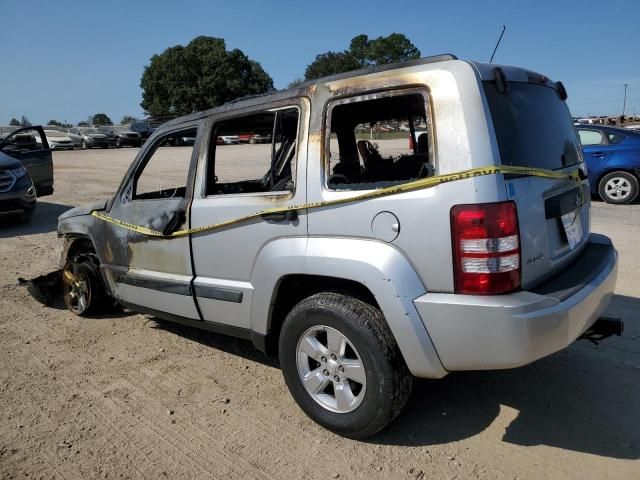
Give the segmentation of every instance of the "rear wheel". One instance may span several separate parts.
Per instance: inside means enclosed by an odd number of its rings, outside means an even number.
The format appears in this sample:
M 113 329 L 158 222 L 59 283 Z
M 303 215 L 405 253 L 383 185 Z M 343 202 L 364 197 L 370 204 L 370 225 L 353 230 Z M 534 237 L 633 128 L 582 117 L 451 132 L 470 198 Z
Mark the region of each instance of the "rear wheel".
M 297 403 L 308 416 L 323 427 L 350 438 L 363 438 L 373 435 L 393 420 L 401 411 L 410 395 L 412 378 L 380 310 L 360 300 L 338 293 L 320 293 L 307 298 L 296 305 L 286 318 L 281 331 L 279 345 L 280 363 L 287 386 Z
M 122 142 L 120 138 L 117 138 L 116 141 L 116 148 L 122 148 Z
M 85 140 L 83 139 L 81 142 L 81 147 L 84 151 L 85 150 L 89 147 L 88 146 Z
M 81 316 L 86 316 L 104 311 L 108 302 L 108 298 L 97 267 L 97 261 L 87 254 L 80 254 L 65 264 L 62 274 L 63 292 L 64 304 L 75 314 Z
M 627 172 L 621 171 L 617 171 L 606 174 L 600 181 L 598 190 L 601 197 L 605 202 L 615 204 L 627 204 L 633 202 L 638 195 L 639 188 L 638 179 L 633 175 Z

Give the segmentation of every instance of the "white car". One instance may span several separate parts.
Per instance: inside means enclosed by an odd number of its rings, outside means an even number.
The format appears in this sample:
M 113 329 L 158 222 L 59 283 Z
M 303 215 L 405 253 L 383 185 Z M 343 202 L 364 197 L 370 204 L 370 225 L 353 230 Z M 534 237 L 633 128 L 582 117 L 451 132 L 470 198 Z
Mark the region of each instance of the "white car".
M 240 142 L 239 137 L 236 135 L 225 135 L 220 137 L 222 139 L 223 143 L 227 145 L 232 144 L 239 144 Z
M 74 150 L 74 145 L 73 140 L 68 136 L 66 132 L 62 132 L 57 130 L 52 130 L 46 129 L 44 131 L 51 150 Z

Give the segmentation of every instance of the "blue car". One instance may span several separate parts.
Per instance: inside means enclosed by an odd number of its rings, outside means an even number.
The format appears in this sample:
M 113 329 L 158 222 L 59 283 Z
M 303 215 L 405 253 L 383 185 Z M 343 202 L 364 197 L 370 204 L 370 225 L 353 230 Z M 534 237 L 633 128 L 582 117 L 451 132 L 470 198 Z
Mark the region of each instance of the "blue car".
M 590 125 L 580 125 L 576 127 L 582 146 L 585 161 L 587 166 L 592 194 L 598 194 L 606 203 L 625 204 L 632 202 L 637 198 L 639 190 L 640 168 L 640 133 L 613 127 Z

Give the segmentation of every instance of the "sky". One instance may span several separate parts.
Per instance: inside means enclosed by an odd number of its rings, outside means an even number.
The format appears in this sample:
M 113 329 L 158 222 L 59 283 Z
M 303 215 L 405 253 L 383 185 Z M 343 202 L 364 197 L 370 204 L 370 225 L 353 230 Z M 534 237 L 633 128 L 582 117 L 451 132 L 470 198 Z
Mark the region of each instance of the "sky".
M 116 122 L 124 115 L 142 116 L 140 78 L 152 55 L 201 35 L 224 38 L 228 49 L 239 48 L 272 76 L 276 88 L 285 88 L 292 80 L 303 77 L 305 68 L 320 52 L 346 50 L 352 37 L 364 33 L 371 38 L 396 32 L 403 33 L 420 49 L 423 56 L 450 52 L 463 59 L 488 61 L 503 25 L 507 28 L 493 62 L 529 68 L 564 83 L 569 95 L 568 103 L 573 115 L 620 115 L 623 105 L 624 83 L 628 83 L 626 113 L 640 112 L 640 0 L 616 0 L 458 1 L 366 1 L 326 0 L 322 2 L 237 0 L 233 1 L 90 1 L 0 0 L 0 126 L 24 115 L 34 124 L 54 119 L 75 124 L 93 114 L 104 111 Z

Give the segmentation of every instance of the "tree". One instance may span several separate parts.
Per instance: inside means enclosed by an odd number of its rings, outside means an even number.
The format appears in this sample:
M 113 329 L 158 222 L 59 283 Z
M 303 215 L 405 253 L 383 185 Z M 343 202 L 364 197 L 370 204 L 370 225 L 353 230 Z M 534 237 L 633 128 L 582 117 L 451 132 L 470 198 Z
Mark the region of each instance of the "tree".
M 185 46 L 180 45 L 168 48 L 163 53 L 152 56 L 149 66 L 145 66 L 140 85 L 143 91 L 141 106 L 151 116 L 173 116 L 182 115 L 217 106 L 242 96 L 264 93 L 273 89 L 273 80 L 262 68 L 260 64 L 250 59 L 239 49 L 227 51 L 224 39 L 200 36 Z
M 89 122 L 85 121 L 82 121 L 78 122 L 77 126 L 80 127 L 86 126 L 90 126 Z
M 288 84 L 287 88 L 292 88 L 296 87 L 301 84 L 304 83 L 305 80 L 302 78 L 296 78 Z
M 404 34 L 393 33 L 385 37 L 381 36 L 370 40 L 367 35 L 362 34 L 355 37 L 351 40 L 349 49 L 342 52 L 328 52 L 317 55 L 314 61 L 305 69 L 305 79 L 309 80 L 325 76 L 357 69 L 420 58 L 421 53 Z
M 129 125 L 137 121 L 138 120 L 137 118 L 130 115 L 124 115 L 120 121 L 120 125 Z
M 21 126 L 20 121 L 18 119 L 14 118 L 12 118 L 9 123 L 10 126 Z
M 305 79 L 309 80 L 348 71 L 355 70 L 362 66 L 350 52 L 330 52 L 332 51 L 317 55 L 315 60 L 305 69 Z
M 109 117 L 104 113 L 98 113 L 92 116 L 91 122 L 92 124 L 97 126 L 102 125 L 113 125 L 113 123 Z
M 20 122 L 20 126 L 25 127 L 31 126 L 32 125 L 31 123 L 26 116 L 23 115 L 21 118 Z

